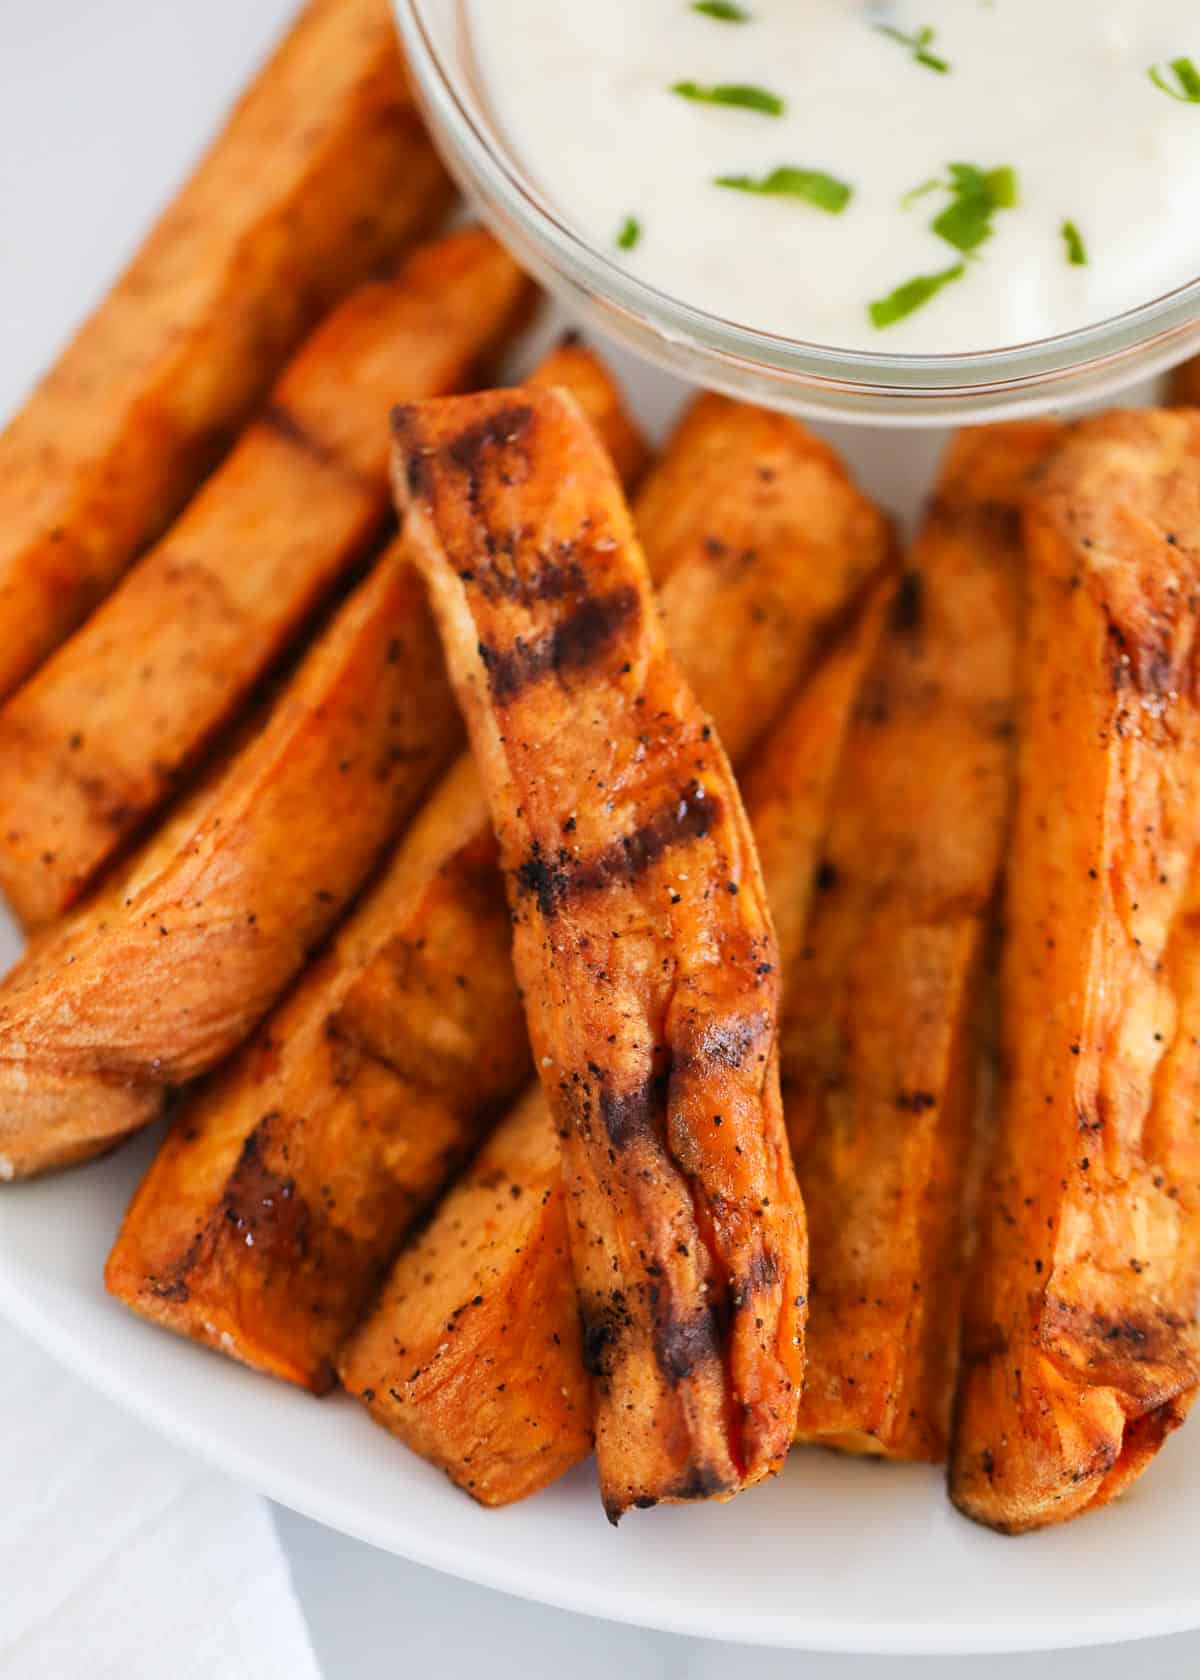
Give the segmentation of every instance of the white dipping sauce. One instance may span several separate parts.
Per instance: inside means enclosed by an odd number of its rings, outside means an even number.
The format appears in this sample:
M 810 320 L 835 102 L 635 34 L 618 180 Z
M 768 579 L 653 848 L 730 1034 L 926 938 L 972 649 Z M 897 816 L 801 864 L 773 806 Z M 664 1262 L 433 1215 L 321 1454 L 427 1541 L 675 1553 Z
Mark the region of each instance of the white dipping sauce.
M 562 218 L 640 277 L 678 299 L 742 325 L 824 345 L 889 353 L 968 352 L 1013 345 L 1093 324 L 1165 293 L 1200 276 L 1200 104 L 1173 97 L 1150 79 L 1153 65 L 1178 94 L 1171 60 L 1188 59 L 1200 70 L 1200 0 L 743 0 L 749 22 L 725 22 L 699 13 L 685 0 L 468 0 L 476 56 L 493 113 L 528 173 Z M 966 257 L 930 228 L 951 194 L 937 187 L 902 208 L 904 195 L 957 162 L 1015 170 L 1018 203 L 991 215 L 991 237 Z M 718 188 L 716 176 L 765 177 L 782 165 L 824 172 L 853 189 L 847 208 L 832 215 L 800 199 Z M 685 99 L 669 89 L 683 81 L 754 86 L 786 101 L 780 116 Z M 904 317 L 880 328 L 868 308 L 914 277 L 944 272 L 961 261 L 966 271 Z M 926 51 L 949 67 L 932 69 L 879 25 L 913 36 L 932 29 Z M 1087 262 L 1069 262 L 1065 222 L 1078 229 Z M 630 217 L 641 230 L 632 249 L 619 250 L 616 239 Z

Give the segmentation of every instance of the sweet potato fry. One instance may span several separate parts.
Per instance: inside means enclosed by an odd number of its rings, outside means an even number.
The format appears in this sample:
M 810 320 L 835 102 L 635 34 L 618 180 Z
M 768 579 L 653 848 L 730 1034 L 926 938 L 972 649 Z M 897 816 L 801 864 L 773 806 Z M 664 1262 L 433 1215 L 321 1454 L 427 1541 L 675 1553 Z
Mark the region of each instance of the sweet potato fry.
M 562 1137 L 569 1227 L 596 1407 L 597 1449 L 605 1507 L 614 1522 L 633 1502 L 730 1495 L 779 1468 L 791 1439 L 799 1396 L 805 1267 L 803 1212 L 788 1153 L 777 1086 L 775 947 L 752 838 L 724 752 L 667 651 L 641 552 L 613 472 L 576 405 L 564 394 L 499 392 L 397 408 L 395 482 L 415 560 L 424 570 L 499 839 L 514 918 L 514 967 L 523 990 L 536 1064 Z
M 592 1407 L 570 1251 L 559 1138 L 541 1087 L 535 1084 L 486 1142 L 464 1177 L 450 1190 L 430 1224 L 396 1260 L 380 1301 L 347 1346 L 339 1365 L 345 1386 L 367 1405 L 372 1415 L 486 1506 L 504 1506 L 540 1490 L 587 1456 L 593 1445 Z
M 389 511 L 387 413 L 396 396 L 444 394 L 468 384 L 472 370 L 513 324 L 532 289 L 503 249 L 482 230 L 467 230 L 423 247 L 403 264 L 395 278 L 362 288 L 338 308 L 301 352 L 232 453 L 162 540 L 135 565 L 112 595 L 0 712 L 0 886 L 27 928 L 53 919 L 74 902 L 177 784 L 334 584 L 377 540 Z
M 510 957 L 511 933 L 491 827 L 472 761 L 464 755 L 420 813 L 382 876 L 333 943 L 235 1059 L 184 1107 L 131 1205 L 108 1264 L 109 1289 L 149 1318 L 318 1392 L 332 1381 L 332 1360 L 409 1224 L 477 1139 L 484 1120 L 512 1095 L 529 1072 L 530 1054 Z M 537 377 L 566 380 L 577 388 L 601 437 L 616 442 L 630 471 L 645 455 L 613 381 L 589 351 L 553 353 Z M 377 1060 L 326 1029 L 347 995 L 359 994 L 362 1025 L 386 1036 L 387 1060 Z
M 806 1383 L 799 1419 L 800 1438 L 897 1458 L 944 1460 L 956 1361 L 962 1276 L 963 1208 L 975 1114 L 977 1035 L 983 963 L 1009 822 L 1020 597 L 1020 502 L 1030 469 L 1044 458 L 1056 432 L 1050 423 L 1019 423 L 964 432 L 953 442 L 848 739 L 799 960 L 787 973 L 781 1052 L 787 1122 L 810 1223 L 810 1310 Z M 762 852 L 769 888 L 773 887 L 773 847 Z
M 569 1254 L 559 1139 L 539 1086 L 497 1129 L 421 1236 L 397 1259 L 379 1302 L 350 1341 L 339 1364 L 344 1382 L 385 1426 L 438 1465 L 483 1504 L 500 1505 L 528 1496 L 563 1473 L 592 1450 L 592 1412 L 573 1279 L 563 1265 Z M 759 815 L 775 851 L 782 877 L 805 895 L 815 867 L 824 811 L 857 687 L 876 640 L 894 582 L 889 575 L 871 590 L 859 619 L 793 701 L 756 760 L 746 786 L 759 793 Z M 743 708 L 736 661 L 724 685 L 736 710 Z M 807 636 L 800 630 L 796 647 L 806 648 Z
M 1200 415 L 1184 411 L 1109 415 L 1077 426 L 1031 495 L 1026 524 L 1030 601 L 1014 840 L 1009 864 L 1002 997 L 1003 1056 L 996 1150 L 984 1182 L 981 1246 L 966 1303 L 963 1363 L 951 1464 L 951 1497 L 970 1518 L 1011 1533 L 1029 1530 L 1104 1504 L 1136 1478 L 1189 1408 L 1200 1376 L 1196 1307 L 1200 1281 L 1200 1060 L 1200 709 L 1196 677 L 1200 646 Z
M 742 780 L 743 797 L 755 837 L 775 926 L 785 1000 L 780 1018 L 787 1018 L 786 999 L 797 963 L 804 957 L 810 905 L 816 888 L 815 877 L 828 826 L 831 804 L 857 699 L 882 634 L 885 617 L 896 591 L 895 567 L 888 565 L 858 601 L 858 608 L 814 672 L 758 747 Z
M 748 688 L 740 707 L 735 694 L 722 696 L 722 741 L 735 760 L 763 734 L 798 671 L 814 664 L 843 614 L 881 563 L 888 534 L 876 508 L 857 492 L 842 462 L 828 445 L 786 417 L 711 393 L 699 397 L 684 415 L 671 449 L 647 479 L 637 504 L 637 525 L 656 532 L 656 579 L 661 583 L 704 548 L 708 556 L 687 601 L 679 602 L 672 632 L 673 646 L 685 635 L 696 654 L 688 660 L 688 681 L 701 703 L 715 710 L 712 698 L 732 660 L 768 667 L 779 673 L 775 704 L 766 710 Z M 708 499 L 710 528 L 697 524 L 693 510 L 700 494 Z M 795 568 L 803 555 L 808 587 L 798 591 Z M 754 570 L 755 591 L 743 587 L 747 568 Z
M 273 378 L 288 353 L 329 304 L 436 219 L 450 200 L 449 184 L 422 128 L 401 62 L 387 0 L 313 0 L 235 109 L 220 137 L 115 287 L 0 438 L 0 699 L 5 698 L 84 617 L 140 551 L 166 527 Z
M 280 694 L 260 732 L 214 771 L 107 889 L 42 937 L 0 987 L 0 1177 L 23 1176 L 92 1156 L 156 1115 L 170 1086 L 211 1069 L 248 1034 L 332 925 L 462 735 L 419 582 L 398 540 L 334 618 Z

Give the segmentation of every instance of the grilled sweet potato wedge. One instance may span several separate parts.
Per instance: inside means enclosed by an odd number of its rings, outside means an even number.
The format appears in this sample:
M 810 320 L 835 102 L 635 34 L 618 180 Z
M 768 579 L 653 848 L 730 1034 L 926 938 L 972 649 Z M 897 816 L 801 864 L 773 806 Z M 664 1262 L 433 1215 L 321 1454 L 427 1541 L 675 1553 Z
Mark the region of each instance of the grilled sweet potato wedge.
M 398 394 L 443 394 L 469 383 L 473 368 L 513 324 L 533 289 L 501 247 L 482 230 L 467 230 L 422 248 L 405 262 L 394 279 L 364 287 L 342 304 L 301 352 L 239 444 L 163 539 L 133 567 L 116 591 L 0 712 L 0 886 L 27 928 L 62 914 L 157 808 L 334 584 L 377 540 L 389 512 L 387 412 Z
M 332 1381 L 332 1360 L 408 1226 L 530 1071 L 527 1034 L 510 958 L 511 932 L 491 827 L 472 761 L 465 754 L 421 811 L 383 874 L 333 942 L 253 1038 L 201 1093 L 186 1102 L 131 1205 L 107 1267 L 109 1289 L 149 1318 L 318 1392 Z M 612 437 L 631 471 L 645 455 L 613 380 L 589 351 L 553 353 L 541 373 L 574 382 L 602 439 Z M 359 1023 L 387 1045 L 382 1060 L 362 1053 L 347 1034 L 331 1035 L 329 1019 L 350 995 L 358 998 Z
M 344 1382 L 384 1425 L 440 1467 L 483 1504 L 503 1505 L 538 1491 L 588 1454 L 592 1446 L 592 1411 L 569 1255 L 559 1138 L 538 1086 L 497 1129 L 415 1244 L 398 1258 L 379 1301 L 347 1346 L 339 1365 Z M 779 883 L 807 896 L 818 853 L 824 811 L 857 687 L 876 641 L 893 584 L 890 575 L 872 588 L 859 618 L 789 707 L 757 757 L 746 786 L 759 794 L 760 806 L 748 805 L 752 826 L 759 816 L 775 848 Z M 734 710 L 745 709 L 734 664 L 726 685 Z M 763 674 L 753 662 L 745 672 L 750 681 Z
M 963 1270 L 963 1212 L 975 1119 L 977 1035 L 984 961 L 1009 822 L 1021 587 L 1020 504 L 1030 469 L 1042 461 L 1056 433 L 1049 423 L 1019 423 L 964 432 L 952 444 L 847 741 L 802 950 L 788 977 L 781 1041 L 786 1115 L 810 1223 L 810 1308 L 807 1375 L 799 1422 L 801 1438 L 897 1458 L 945 1459 L 956 1360 Z M 772 886 L 769 847 L 763 866 Z
M 672 636 L 674 646 L 685 634 L 695 651 L 686 668 L 690 685 L 702 703 L 714 709 L 710 695 L 733 660 L 746 664 L 750 649 L 756 666 L 776 669 L 780 700 L 800 670 L 814 666 L 842 616 L 880 565 L 890 536 L 878 510 L 857 491 L 843 463 L 828 445 L 787 417 L 707 392 L 687 409 L 670 449 L 649 476 L 637 502 L 637 527 L 655 532 L 655 577 L 661 583 L 705 548 L 707 558 L 687 601 L 678 603 Z M 735 694 L 722 697 L 722 740 L 733 759 L 762 737 L 777 710 L 765 711 L 748 688 L 740 707 Z M 709 528 L 698 524 L 693 510 L 702 496 L 709 507 Z M 796 568 L 802 557 L 808 587 L 798 591 Z M 755 591 L 744 589 L 747 570 L 754 572 Z
M 786 999 L 797 963 L 807 956 L 805 944 L 819 861 L 827 831 L 832 801 L 858 696 L 882 635 L 885 618 L 896 592 L 895 567 L 888 565 L 860 599 L 858 609 L 753 756 L 741 783 L 775 924 L 785 1002 L 781 1015 L 786 1020 Z
M 585 1458 L 593 1447 L 592 1402 L 571 1260 L 559 1137 L 542 1089 L 536 1083 L 488 1140 L 461 1180 L 449 1191 L 430 1224 L 397 1259 L 379 1302 L 348 1344 L 339 1365 L 344 1383 L 379 1420 L 484 1505 L 503 1506 L 535 1493 Z
M 110 886 L 41 938 L 0 987 L 0 1177 L 22 1176 L 88 1157 L 155 1117 L 170 1086 L 209 1070 L 243 1040 L 337 919 L 434 774 L 462 737 L 419 582 L 398 540 L 333 619 L 279 695 L 262 729 L 210 775 Z
M 596 1398 L 597 1451 L 606 1510 L 614 1522 L 632 1503 L 731 1494 L 779 1468 L 792 1435 L 803 1367 L 804 1223 L 777 1095 L 775 946 L 752 839 L 725 755 L 667 650 L 640 550 L 612 468 L 576 405 L 565 394 L 499 392 L 396 409 L 396 486 L 414 556 L 425 573 L 497 831 L 514 917 L 514 966 L 524 993 L 534 1055 L 563 1144 L 572 1253 Z
M 313 0 L 235 109 L 220 137 L 115 287 L 0 438 L 0 694 L 3 700 L 103 596 L 140 550 L 166 527 L 274 377 L 290 350 L 331 302 L 438 218 L 450 199 L 450 186 L 422 128 L 406 78 L 386 0 Z
M 1079 424 L 1031 495 L 1026 526 L 1030 595 L 1015 833 L 1009 866 L 1002 996 L 1003 1065 L 995 1156 L 985 1177 L 980 1254 L 966 1304 L 964 1354 L 951 1466 L 951 1497 L 969 1517 L 1012 1533 L 1040 1527 L 1104 1504 L 1138 1475 L 1190 1406 L 1200 1374 L 1196 1305 L 1200 1282 L 1200 940 L 1200 414 L 1117 414 Z

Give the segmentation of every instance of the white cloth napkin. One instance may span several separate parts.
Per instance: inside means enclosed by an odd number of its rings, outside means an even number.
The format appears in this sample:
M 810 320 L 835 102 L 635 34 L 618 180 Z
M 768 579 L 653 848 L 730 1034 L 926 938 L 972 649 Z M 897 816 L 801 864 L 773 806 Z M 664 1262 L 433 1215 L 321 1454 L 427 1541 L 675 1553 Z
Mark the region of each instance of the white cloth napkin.
M 0 1677 L 8 1680 L 238 1680 L 318 1680 L 318 1669 L 269 1513 L 261 1500 L 166 1443 L 74 1379 L 14 1329 L 0 1321 Z

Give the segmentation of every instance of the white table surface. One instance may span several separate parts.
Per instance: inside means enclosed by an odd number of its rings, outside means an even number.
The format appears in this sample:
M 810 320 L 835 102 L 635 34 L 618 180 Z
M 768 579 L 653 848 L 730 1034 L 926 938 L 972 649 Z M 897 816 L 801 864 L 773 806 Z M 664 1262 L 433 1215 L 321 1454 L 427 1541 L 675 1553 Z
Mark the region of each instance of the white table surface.
M 0 418 L 13 407 L 64 336 L 115 273 L 149 217 L 176 181 L 223 105 L 291 8 L 291 0 L 211 0 L 189 7 L 157 0 L 0 0 Z M 971 1680 L 1084 1680 L 1171 1680 L 1200 1673 L 1200 1634 L 1045 1657 L 954 1659 L 866 1659 L 750 1651 L 604 1624 L 510 1599 L 410 1565 L 279 1509 L 274 1514 L 327 1680 L 397 1669 L 438 1676 L 485 1671 L 491 1680 L 543 1680 L 566 1673 L 574 1680 L 650 1680 L 827 1676 L 832 1680 L 901 1680 L 967 1674 Z

